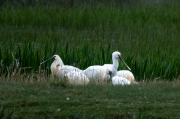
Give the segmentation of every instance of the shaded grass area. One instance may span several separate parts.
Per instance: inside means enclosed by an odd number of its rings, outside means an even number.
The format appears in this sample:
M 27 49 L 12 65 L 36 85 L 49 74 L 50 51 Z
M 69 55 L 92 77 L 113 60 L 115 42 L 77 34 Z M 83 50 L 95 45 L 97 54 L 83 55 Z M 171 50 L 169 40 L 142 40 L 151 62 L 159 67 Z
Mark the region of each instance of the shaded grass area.
M 155 82 L 145 83 L 141 82 L 139 85 L 121 86 L 115 86 L 108 84 L 100 85 L 102 84 L 89 84 L 86 86 L 73 86 L 63 82 L 54 81 L 50 82 L 39 82 L 34 83 L 18 82 L 9 82 L 5 81 L 0 83 L 0 95 L 1 93 L 0 101 L 4 111 L 4 117 L 19 118 L 109 118 L 107 119 L 116 118 L 133 118 L 137 119 L 142 118 L 179 118 L 180 113 L 180 104 L 179 106 L 180 98 L 179 85 L 179 80 L 172 82 Z

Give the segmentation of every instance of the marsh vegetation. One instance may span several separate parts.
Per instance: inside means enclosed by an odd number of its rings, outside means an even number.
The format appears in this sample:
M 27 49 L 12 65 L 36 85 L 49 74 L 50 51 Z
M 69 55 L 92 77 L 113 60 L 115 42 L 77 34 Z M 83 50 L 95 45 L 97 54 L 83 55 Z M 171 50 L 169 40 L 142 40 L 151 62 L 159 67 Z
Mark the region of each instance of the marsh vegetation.
M 47 1 L 43 3 L 41 0 L 31 2 L 27 0 L 20 2 L 8 0 L 0 5 L 0 77 L 1 81 L 0 86 L 1 102 L 0 117 L 8 116 L 14 118 L 48 118 L 53 116 L 60 118 L 131 118 L 178 118 L 179 106 L 179 91 L 180 53 L 180 17 L 179 13 L 180 9 L 180 3 L 177 1 L 172 1 L 168 0 L 164 1 L 149 3 L 129 1 L 125 1 L 118 2 L 115 0 L 109 3 L 104 0 L 96 2 L 84 2 L 77 0 L 80 2 L 72 2 L 73 0 L 67 2 L 62 0 L 60 3 L 55 0 L 51 3 Z M 58 80 L 52 80 L 49 67 L 52 62 L 48 62 L 43 65 L 39 63 L 51 57 L 55 54 L 59 55 L 65 64 L 75 66 L 81 69 L 84 69 L 92 65 L 100 65 L 112 63 L 112 52 L 117 50 L 122 53 L 122 57 L 131 69 L 137 81 L 141 82 L 140 85 L 124 86 L 113 86 L 110 84 L 89 84 L 86 86 L 72 86 Z M 118 70 L 127 69 L 121 62 Z M 17 66 L 15 58 L 19 60 L 19 65 Z M 69 101 L 65 99 L 69 96 Z M 155 81 L 159 83 L 151 83 Z

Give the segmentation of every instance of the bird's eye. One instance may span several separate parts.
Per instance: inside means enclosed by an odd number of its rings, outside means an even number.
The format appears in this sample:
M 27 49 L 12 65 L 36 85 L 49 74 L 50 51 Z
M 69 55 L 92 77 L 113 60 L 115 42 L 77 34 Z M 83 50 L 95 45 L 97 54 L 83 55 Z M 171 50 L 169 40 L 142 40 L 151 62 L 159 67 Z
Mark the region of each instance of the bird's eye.
M 51 58 L 55 60 L 55 57 L 57 56 L 54 56 Z

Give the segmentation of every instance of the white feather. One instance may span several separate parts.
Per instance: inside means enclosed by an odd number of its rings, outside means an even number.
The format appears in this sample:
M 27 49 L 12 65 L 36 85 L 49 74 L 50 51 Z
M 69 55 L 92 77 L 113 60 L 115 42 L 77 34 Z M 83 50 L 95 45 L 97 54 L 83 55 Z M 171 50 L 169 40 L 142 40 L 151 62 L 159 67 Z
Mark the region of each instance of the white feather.
M 94 80 L 98 81 L 98 80 L 102 81 L 109 80 L 111 78 L 110 73 L 112 72 L 111 69 L 106 68 L 102 66 L 96 65 L 95 66 L 91 66 L 84 70 L 83 72 L 90 80 Z
M 125 78 L 116 76 L 115 75 L 112 79 L 112 84 L 115 85 L 130 85 L 131 84 L 130 81 Z
M 66 65 L 64 65 L 63 61 L 61 59 L 58 55 L 54 55 L 53 57 L 41 63 L 42 64 L 52 59 L 54 59 L 53 64 L 52 62 L 50 69 L 51 67 L 51 71 L 52 75 L 55 75 L 61 78 L 64 78 L 65 74 L 67 74 L 69 72 L 74 71 L 78 72 L 82 72 L 83 71 L 78 68 L 72 66 Z
M 87 76 L 81 72 L 72 71 L 68 72 L 66 75 L 65 73 L 65 78 L 66 76 L 70 84 L 81 85 L 88 84 L 89 82 L 89 80 Z

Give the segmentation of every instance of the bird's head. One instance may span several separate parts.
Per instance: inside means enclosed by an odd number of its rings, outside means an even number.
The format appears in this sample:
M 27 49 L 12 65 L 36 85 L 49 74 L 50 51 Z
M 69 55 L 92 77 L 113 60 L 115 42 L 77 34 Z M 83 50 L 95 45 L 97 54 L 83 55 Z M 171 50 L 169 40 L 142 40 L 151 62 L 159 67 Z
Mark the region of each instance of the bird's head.
M 61 58 L 57 55 L 52 55 L 54 56 L 49 59 L 44 61 L 45 62 L 39 63 L 42 64 L 52 59 L 55 60 L 57 60 Z
M 121 59 L 121 53 L 117 51 L 115 51 L 116 52 L 113 52 L 112 56 L 114 57 L 112 58 Z
M 129 67 L 124 61 L 121 57 L 121 53 L 117 51 L 115 51 L 115 53 L 114 51 L 112 55 L 113 59 L 115 58 L 116 59 L 120 59 L 130 71 L 131 69 Z

